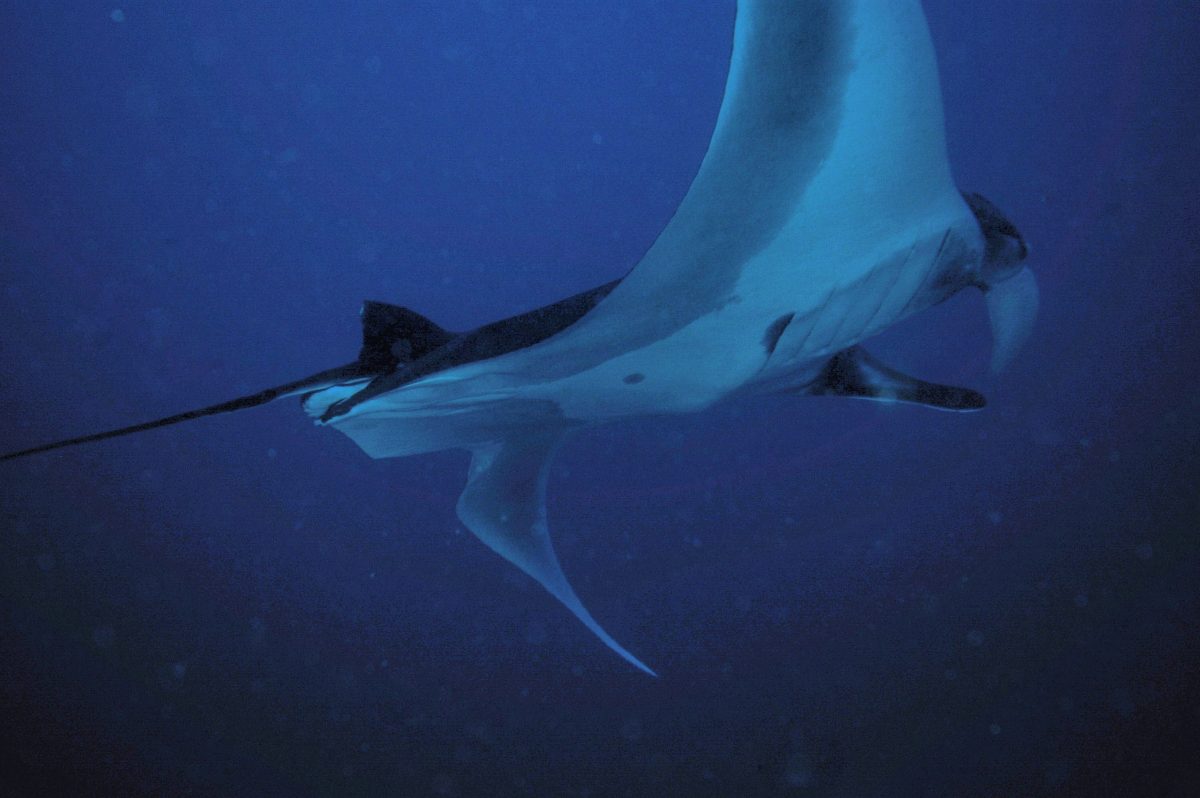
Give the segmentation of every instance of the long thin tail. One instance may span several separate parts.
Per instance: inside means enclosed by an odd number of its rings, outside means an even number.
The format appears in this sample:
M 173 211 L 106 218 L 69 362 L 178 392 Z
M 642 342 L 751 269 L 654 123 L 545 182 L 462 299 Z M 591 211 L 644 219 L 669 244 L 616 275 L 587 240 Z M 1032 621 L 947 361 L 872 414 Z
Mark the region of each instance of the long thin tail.
M 54 442 L 27 449 L 0 455 L 0 461 L 5 461 L 68 447 L 132 434 L 175 424 L 203 417 L 240 410 L 268 403 L 275 399 L 334 382 L 360 377 L 361 366 L 357 363 L 323 371 L 305 378 L 217 404 L 134 425 Z

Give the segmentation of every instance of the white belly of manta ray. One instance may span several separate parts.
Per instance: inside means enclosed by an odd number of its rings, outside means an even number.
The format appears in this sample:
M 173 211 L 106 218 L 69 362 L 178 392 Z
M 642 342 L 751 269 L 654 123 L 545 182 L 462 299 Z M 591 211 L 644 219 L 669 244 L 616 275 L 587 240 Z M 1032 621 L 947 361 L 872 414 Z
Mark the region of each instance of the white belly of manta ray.
M 472 453 L 468 483 L 456 507 L 462 523 L 483 542 L 538 581 L 614 652 L 647 674 L 652 671 L 601 628 L 574 593 L 554 553 L 546 521 L 546 473 L 562 438 L 581 426 L 633 416 L 698 411 L 736 394 L 785 391 L 917 404 L 957 411 L 981 409 L 985 401 L 972 390 L 928 383 L 895 371 L 868 355 L 858 343 L 968 286 L 983 290 L 995 340 L 993 366 L 1002 366 L 1029 336 L 1038 297 L 1020 234 L 995 206 L 978 195 L 960 193 L 952 178 L 945 150 L 941 99 L 933 48 L 919 0 L 739 0 L 726 93 L 707 154 L 687 195 L 648 253 L 621 281 L 466 333 L 451 333 L 407 309 L 373 302 L 363 306 L 363 348 L 356 362 L 290 384 L 177 416 L 4 455 L 11 459 L 300 395 L 307 413 L 350 437 L 370 456 L 382 459 L 459 447 Z
M 577 425 L 648 415 L 698 412 L 731 395 L 805 388 L 816 377 L 832 354 L 854 345 L 941 298 L 927 288 L 940 275 L 964 273 L 978 263 L 984 250 L 983 235 L 966 206 L 958 199 L 952 213 L 934 218 L 863 268 L 846 268 L 846 279 L 815 288 L 799 279 L 765 287 L 748 286 L 723 306 L 654 342 L 630 351 L 615 353 L 585 371 L 543 379 L 523 371 L 528 350 L 441 371 L 365 402 L 327 423 L 344 431 L 377 457 L 401 456 L 427 451 L 418 433 L 394 434 L 406 418 L 420 425 L 438 425 L 438 419 L 479 414 L 484 442 L 495 437 L 488 421 L 512 411 L 521 426 L 538 417 L 539 423 Z M 308 400 L 312 413 L 356 392 L 358 385 L 326 389 Z M 356 435 L 357 426 L 382 422 L 394 431 L 383 440 Z M 570 347 L 570 329 L 554 344 Z M 468 431 L 456 445 L 477 444 Z M 461 425 L 446 425 L 447 435 L 460 434 Z M 444 442 L 431 444 L 433 451 L 446 448 Z M 569 349 L 558 357 L 570 362 Z

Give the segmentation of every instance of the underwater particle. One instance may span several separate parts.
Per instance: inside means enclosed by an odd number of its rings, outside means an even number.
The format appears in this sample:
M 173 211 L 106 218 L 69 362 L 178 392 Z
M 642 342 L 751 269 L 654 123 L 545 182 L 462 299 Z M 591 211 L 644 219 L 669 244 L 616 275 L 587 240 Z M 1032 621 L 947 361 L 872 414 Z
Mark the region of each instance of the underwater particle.
M 125 15 L 123 9 L 115 8 L 109 14 L 111 20 L 115 23 L 123 23 L 125 20 Z
M 252 646 L 260 646 L 264 643 L 266 634 L 266 626 L 265 622 L 261 617 L 255 616 L 250 619 L 247 641 Z
M 630 742 L 637 742 L 643 737 L 644 733 L 642 722 L 637 718 L 630 718 L 623 723 L 620 730 L 621 736 L 626 740 Z
M 161 592 L 160 584 L 156 575 L 151 573 L 144 576 L 137 580 L 135 587 L 135 594 L 140 601 L 150 602 L 156 600 Z
M 992 723 L 989 727 L 990 733 L 994 736 L 1000 735 L 1002 730 L 1000 726 L 996 723 Z
M 276 458 L 278 453 L 276 449 L 272 447 L 273 448 L 268 448 L 267 453 L 266 452 L 268 458 L 272 459 Z
M 161 307 L 155 307 L 146 312 L 144 325 L 153 348 L 161 349 L 165 343 L 170 327 L 170 319 L 166 311 Z
M 182 661 L 177 661 L 171 665 L 171 673 L 175 679 L 181 679 L 186 675 L 187 667 L 186 663 Z
M 382 58 L 378 55 L 372 55 L 365 60 L 363 66 L 365 71 L 372 75 L 377 75 L 381 73 L 382 67 Z
M 37 566 L 44 572 L 50 572 L 55 566 L 55 558 L 52 552 L 44 552 L 37 555 L 35 559 Z
M 1088 595 L 1084 592 L 1080 592 L 1074 596 L 1073 603 L 1080 608 L 1085 608 L 1088 604 Z
M 887 559 L 893 555 L 895 547 L 889 540 L 881 538 L 873 541 L 867 555 L 873 563 L 877 564 Z
M 603 144 L 603 138 L 602 134 L 598 132 L 594 132 L 591 137 L 591 140 L 594 145 L 599 145 Z
M 196 38 L 193 43 L 193 59 L 196 64 L 205 67 L 212 67 L 221 60 L 224 54 L 224 46 L 218 38 L 210 36 Z
M 114 644 L 116 635 L 114 630 L 111 626 L 104 625 L 96 627 L 93 631 L 92 636 L 94 644 L 100 648 L 109 648 Z
M 978 630 L 970 630 L 967 635 L 966 638 L 969 644 L 975 647 L 981 647 L 985 638 L 982 632 Z
M 1056 430 L 1042 430 L 1034 434 L 1034 442 L 1041 446 L 1056 447 L 1061 446 L 1064 442 L 1065 438 L 1063 434 Z
M 380 249 L 378 245 L 371 243 L 366 243 L 359 247 L 356 253 L 357 260 L 364 265 L 370 265 L 375 263 L 379 260 Z
M 294 163 L 300 158 L 300 152 L 296 146 L 288 147 L 276 154 L 275 158 L 275 162 L 280 165 L 286 165 Z
M 164 169 L 160 160 L 153 157 L 146 157 L 142 163 L 142 174 L 147 181 L 157 180 L 163 176 Z M 153 270 L 155 266 L 151 265 L 146 268 Z
M 442 796 L 452 796 L 457 794 L 455 780 L 452 775 L 441 773 L 434 776 L 431 783 L 431 787 L 435 795 Z
M 1130 718 L 1134 713 L 1136 706 L 1130 690 L 1122 687 L 1114 690 L 1110 696 L 1110 703 L 1114 710 L 1123 718 Z
M 1047 784 L 1054 787 L 1059 787 L 1066 783 L 1070 777 L 1072 768 L 1070 762 L 1055 762 L 1047 767 L 1044 774 L 1044 778 Z
M 947 668 L 944 672 L 944 678 L 949 681 L 954 681 L 957 679 L 958 675 L 957 671 L 952 668 Z
M 469 745 L 461 743 L 455 747 L 453 753 L 454 762 L 460 765 L 470 764 L 476 759 L 476 755 Z
M 1152 559 L 1153 555 L 1153 547 L 1151 543 L 1147 542 L 1141 542 L 1135 548 L 1135 553 L 1138 558 L 1144 561 L 1148 561 Z
M 537 621 L 532 621 L 527 624 L 526 629 L 525 638 L 528 643 L 532 645 L 543 645 L 548 639 L 548 633 L 545 625 Z
M 797 751 L 791 754 L 786 765 L 784 773 L 784 779 L 789 786 L 798 787 L 806 787 L 811 785 L 813 780 L 813 771 L 808 757 L 802 752 Z
M 988 513 L 988 519 L 992 525 L 997 526 L 1003 522 L 1003 514 L 997 510 L 993 510 Z

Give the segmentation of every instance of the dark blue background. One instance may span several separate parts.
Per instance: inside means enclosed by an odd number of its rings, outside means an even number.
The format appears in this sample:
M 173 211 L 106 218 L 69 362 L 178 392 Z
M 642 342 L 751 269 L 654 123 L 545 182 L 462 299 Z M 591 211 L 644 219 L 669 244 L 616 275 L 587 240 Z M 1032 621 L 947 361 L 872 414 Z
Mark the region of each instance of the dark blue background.
M 943 72 L 951 157 L 960 183 L 1005 207 L 1030 240 L 1044 304 L 1034 339 L 1006 375 L 987 377 L 988 335 L 980 297 L 966 294 L 891 331 L 871 348 L 901 369 L 986 390 L 990 408 L 970 417 L 836 400 L 772 398 L 585 432 L 563 448 L 551 476 L 549 513 L 564 567 L 599 620 L 663 676 L 652 681 L 611 655 L 543 591 L 459 529 L 452 509 L 467 465 L 461 452 L 373 462 L 337 433 L 313 428 L 292 402 L 9 464 L 0 468 L 0 781 L 17 793 L 528 795 L 1194 795 L 1197 771 L 1200 427 L 1196 5 L 1186 0 L 1129 2 L 926 2 Z M 701 159 L 721 97 L 733 19 L 732 2 L 448 2 L 152 5 L 68 3 L 8 3 L 0 13 L 0 450 L 19 448 L 205 405 L 353 359 L 362 298 L 400 302 L 460 329 L 530 308 L 623 274 L 667 221 Z

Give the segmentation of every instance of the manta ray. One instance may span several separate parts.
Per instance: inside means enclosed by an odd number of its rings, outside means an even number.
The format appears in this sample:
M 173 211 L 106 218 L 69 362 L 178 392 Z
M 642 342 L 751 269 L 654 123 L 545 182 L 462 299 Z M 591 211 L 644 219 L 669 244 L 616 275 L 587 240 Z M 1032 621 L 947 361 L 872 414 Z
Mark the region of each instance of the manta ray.
M 1029 334 L 1037 308 L 1037 287 L 1025 261 L 1028 247 L 1016 228 L 988 199 L 958 190 L 949 167 L 935 54 L 920 0 L 739 0 L 726 90 L 707 152 L 679 208 L 644 256 L 623 278 L 541 308 L 464 332 L 449 331 L 408 308 L 370 300 L 361 307 L 362 345 L 355 361 L 281 386 L 166 418 L 6 454 L 7 460 L 296 396 L 317 425 L 341 431 L 373 458 L 392 458 L 455 448 L 471 453 L 467 483 L 457 503 L 458 519 L 479 539 L 541 584 L 617 655 L 648 674 L 654 672 L 607 633 L 582 604 L 557 560 L 546 520 L 547 467 L 561 441 L 583 427 L 638 416 L 697 412 L 737 396 L 770 393 L 906 402 L 954 411 L 980 410 L 986 401 L 974 390 L 925 382 L 896 371 L 868 354 L 860 342 L 968 287 L 983 291 L 994 337 L 993 368 L 1003 367 Z

